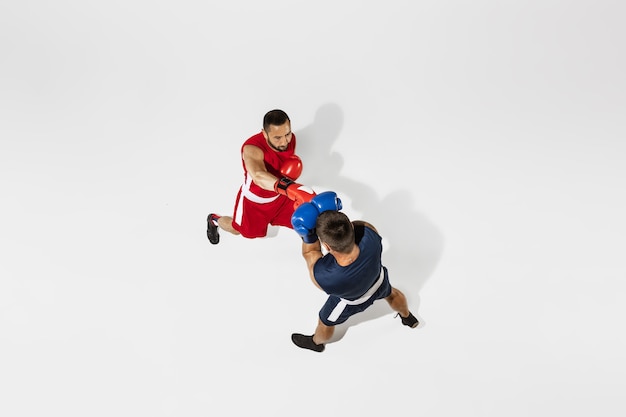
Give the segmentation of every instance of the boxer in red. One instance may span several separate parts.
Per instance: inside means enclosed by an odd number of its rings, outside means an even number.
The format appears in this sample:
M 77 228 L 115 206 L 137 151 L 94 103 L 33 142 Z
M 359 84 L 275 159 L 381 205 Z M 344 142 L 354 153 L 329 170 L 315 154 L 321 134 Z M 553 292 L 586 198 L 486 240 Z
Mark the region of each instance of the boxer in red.
M 219 244 L 219 229 L 248 238 L 266 237 L 268 225 L 282 226 L 293 229 L 291 218 L 294 211 L 301 203 L 310 201 L 316 194 L 312 189 L 295 182 L 302 172 L 302 161 L 295 153 L 296 145 L 296 135 L 292 132 L 290 119 L 284 111 L 277 109 L 264 114 L 262 131 L 247 139 L 241 147 L 241 155 L 244 174 L 244 181 L 237 194 L 235 202 L 233 216 L 221 216 L 212 212 L 207 218 L 207 236 L 211 244 Z

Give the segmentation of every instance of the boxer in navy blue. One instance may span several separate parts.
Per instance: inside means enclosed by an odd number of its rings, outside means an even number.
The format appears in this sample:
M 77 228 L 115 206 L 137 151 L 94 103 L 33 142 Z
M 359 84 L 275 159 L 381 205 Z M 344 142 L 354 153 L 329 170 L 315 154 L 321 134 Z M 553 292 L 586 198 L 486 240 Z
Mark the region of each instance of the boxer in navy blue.
M 333 192 L 325 192 L 318 195 L 309 202 L 301 205 L 292 215 L 292 223 L 295 231 L 303 238 L 302 254 L 307 264 L 311 280 L 319 288 L 328 294 L 327 300 L 319 312 L 318 324 L 314 334 L 309 336 L 297 333 L 292 334 L 292 341 L 299 347 L 319 352 L 325 350 L 325 344 L 333 335 L 335 326 L 346 321 L 349 317 L 365 310 L 379 299 L 385 299 L 393 310 L 401 317 L 402 324 L 412 328 L 418 327 L 419 322 L 409 310 L 407 300 L 404 294 L 390 284 L 387 269 L 382 263 L 382 239 L 373 225 L 364 221 L 352 221 L 341 211 L 341 202 Z M 326 255 L 322 251 L 322 244 L 326 250 Z

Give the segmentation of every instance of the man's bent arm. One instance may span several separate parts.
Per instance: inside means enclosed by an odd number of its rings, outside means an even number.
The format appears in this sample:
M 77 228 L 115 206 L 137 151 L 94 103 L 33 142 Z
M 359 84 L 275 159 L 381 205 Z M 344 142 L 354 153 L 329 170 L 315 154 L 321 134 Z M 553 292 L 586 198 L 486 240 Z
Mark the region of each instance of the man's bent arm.
M 314 266 L 317 261 L 323 256 L 321 249 L 321 245 L 318 239 L 315 243 L 302 243 L 302 255 L 307 263 L 307 267 L 309 271 L 310 278 L 314 285 L 321 290 L 323 290 L 320 286 L 315 279 L 314 274 Z

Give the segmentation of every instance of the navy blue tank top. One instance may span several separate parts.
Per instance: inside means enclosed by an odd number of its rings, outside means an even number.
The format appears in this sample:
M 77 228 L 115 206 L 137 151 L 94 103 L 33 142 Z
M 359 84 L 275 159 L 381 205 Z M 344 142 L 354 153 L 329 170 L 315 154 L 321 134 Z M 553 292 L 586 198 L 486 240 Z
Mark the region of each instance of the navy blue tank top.
M 314 273 L 315 279 L 322 289 L 328 294 L 351 300 L 359 299 L 376 281 L 381 271 L 382 239 L 374 230 L 364 226 L 355 226 L 355 243 L 359 246 L 360 252 L 356 260 L 348 266 L 340 266 L 332 254 L 327 254 L 318 260 L 314 266 Z

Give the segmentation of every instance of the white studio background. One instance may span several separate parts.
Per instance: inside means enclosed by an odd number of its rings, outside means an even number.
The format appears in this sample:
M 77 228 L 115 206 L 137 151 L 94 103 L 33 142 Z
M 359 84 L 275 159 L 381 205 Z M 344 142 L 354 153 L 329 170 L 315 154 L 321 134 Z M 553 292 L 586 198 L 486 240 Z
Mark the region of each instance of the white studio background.
M 485 416 L 624 415 L 626 284 L 626 235 L 625 6 L 619 1 L 317 1 L 58 1 L 1 1 L 0 7 L 0 416 L 33 416 L 378 415 Z M 273 229 L 267 239 L 247 240 L 223 234 L 220 245 L 210 246 L 205 233 L 207 212 L 230 214 L 241 178 L 239 151 L 242 141 L 260 130 L 263 113 L 278 107 L 289 113 L 305 168 L 300 182 L 339 193 L 348 215 L 373 222 L 383 234 L 392 283 L 405 292 L 422 325 L 414 330 L 403 327 L 383 303 L 338 331 L 338 339 L 321 354 L 298 349 L 289 341 L 291 332 L 312 333 L 324 295 L 309 282 L 295 231 Z

